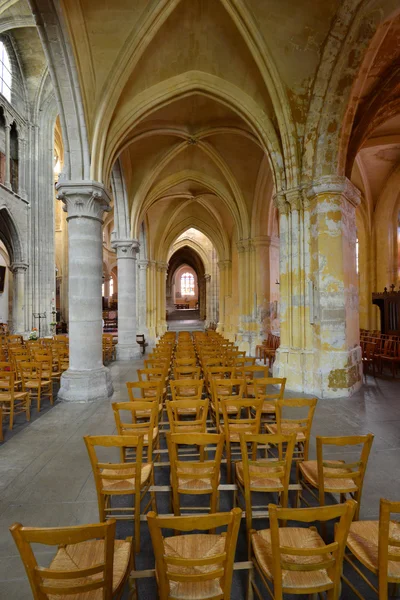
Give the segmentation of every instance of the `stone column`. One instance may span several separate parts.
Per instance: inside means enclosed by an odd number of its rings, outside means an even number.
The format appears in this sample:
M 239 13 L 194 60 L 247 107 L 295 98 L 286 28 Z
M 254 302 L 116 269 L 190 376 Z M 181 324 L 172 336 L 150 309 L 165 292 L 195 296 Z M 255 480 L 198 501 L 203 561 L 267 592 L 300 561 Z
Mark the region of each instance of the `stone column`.
M 156 263 L 157 291 L 157 337 L 161 336 L 165 333 L 167 329 L 166 318 L 166 279 L 168 264 L 164 262 L 160 261 Z
M 10 138 L 11 122 L 12 124 L 11 118 L 5 113 L 5 186 L 11 189 L 11 165 Z
M 149 264 L 147 260 L 138 260 L 139 278 L 139 287 L 138 318 L 139 322 L 138 327 L 138 333 L 143 334 L 148 337 L 149 333 L 147 323 L 147 272 Z
M 22 198 L 26 197 L 26 145 L 27 144 L 26 139 L 22 137 L 18 137 L 18 178 L 19 186 L 18 193 Z
M 104 186 L 97 182 L 89 181 L 71 182 L 67 181 L 58 183 L 58 198 L 64 202 L 64 210 L 68 212 L 69 270 L 69 329 L 70 367 L 62 376 L 59 397 L 62 401 L 85 402 L 106 398 L 112 395 L 113 388 L 109 370 L 103 366 L 102 353 L 102 307 L 101 294 L 103 261 L 102 260 L 102 212 L 110 210 L 110 198 Z
M 137 286 L 137 266 L 136 255 L 139 249 L 139 244 L 137 240 L 129 239 L 123 240 L 114 240 L 111 245 L 117 252 L 118 278 L 118 334 L 117 357 L 120 360 L 133 360 L 140 357 L 140 349 L 136 341 L 137 326 L 136 309 L 137 304 L 136 300 Z
M 359 331 L 358 277 L 356 271 L 356 217 L 355 212 L 360 202 L 360 192 L 346 177 L 334 176 L 323 176 L 307 190 L 310 216 L 310 230 L 316 233 L 311 238 L 311 271 L 313 275 L 314 300 L 313 333 L 314 359 L 318 366 L 314 375 L 314 384 L 322 396 L 330 397 L 350 395 L 362 385 L 362 367 Z
M 255 284 L 254 247 L 251 239 L 238 240 L 237 246 L 239 259 L 239 271 L 238 275 L 239 289 L 239 330 L 237 338 L 239 345 L 239 349 L 244 350 L 250 354 L 252 354 L 257 329 L 255 299 L 254 300 Z
M 205 327 L 209 326 L 212 321 L 212 297 L 211 278 L 211 274 L 204 274 L 205 292 L 205 299 L 206 303 L 205 318 Z
M 355 256 L 355 208 L 359 201 L 359 191 L 344 177 L 326 176 L 317 181 L 307 190 L 295 189 L 278 194 L 275 200 L 280 213 L 280 320 L 281 342 L 274 365 L 274 376 L 287 377 L 287 389 L 315 394 L 321 397 L 337 397 L 351 395 L 361 384 L 361 354 L 359 344 L 358 298 Z
M 13 290 L 12 325 L 13 325 L 12 329 L 14 334 L 22 334 L 26 331 L 25 322 L 25 276 L 28 266 L 26 263 L 13 263 L 10 268 L 10 269 L 13 274 Z
M 279 239 L 265 235 L 254 238 L 253 243 L 255 251 L 255 297 L 254 301 L 255 305 L 254 309 L 257 326 L 255 344 L 260 344 L 268 332 L 274 329 L 273 323 L 275 303 L 279 298 L 279 286 L 275 284 L 279 277 Z

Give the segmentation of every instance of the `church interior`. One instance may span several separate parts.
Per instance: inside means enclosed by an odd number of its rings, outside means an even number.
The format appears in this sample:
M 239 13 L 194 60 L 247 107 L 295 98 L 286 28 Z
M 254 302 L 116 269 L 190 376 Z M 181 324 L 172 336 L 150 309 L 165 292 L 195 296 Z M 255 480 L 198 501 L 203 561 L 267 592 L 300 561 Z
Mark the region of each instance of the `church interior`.
M 105 0 L 0 0 L 0 600 L 75 600 L 226 600 L 305 597 L 315 600 L 400 598 L 400 403 L 400 6 L 398 0 Z

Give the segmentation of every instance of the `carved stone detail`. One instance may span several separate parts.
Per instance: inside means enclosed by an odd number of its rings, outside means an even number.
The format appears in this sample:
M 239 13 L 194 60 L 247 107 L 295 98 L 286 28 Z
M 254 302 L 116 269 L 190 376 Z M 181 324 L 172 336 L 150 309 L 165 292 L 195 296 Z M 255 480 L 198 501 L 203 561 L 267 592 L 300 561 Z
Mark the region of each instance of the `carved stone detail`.
M 137 254 L 139 251 L 140 245 L 138 241 L 133 239 L 125 239 L 121 240 L 113 240 L 111 245 L 113 249 L 117 250 L 117 259 L 135 259 Z
M 94 219 L 102 222 L 103 212 L 109 212 L 111 209 L 111 202 L 109 194 L 103 184 L 94 181 L 82 182 L 61 181 L 56 187 L 58 193 L 56 197 L 64 203 L 63 210 L 68 213 L 67 221 L 73 218 L 79 218 L 81 217 Z

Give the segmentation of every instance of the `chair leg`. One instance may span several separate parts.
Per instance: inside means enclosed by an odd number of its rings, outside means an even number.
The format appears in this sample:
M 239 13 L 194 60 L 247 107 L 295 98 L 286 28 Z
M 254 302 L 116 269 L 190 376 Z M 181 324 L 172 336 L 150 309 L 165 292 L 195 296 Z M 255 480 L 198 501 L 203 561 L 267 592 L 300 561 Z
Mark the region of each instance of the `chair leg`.
M 140 508 L 140 489 L 135 494 L 135 500 L 134 519 L 134 523 L 135 545 L 135 552 L 138 553 L 140 552 L 140 513 L 141 515 Z
M 13 429 L 14 415 L 14 403 L 12 400 L 10 403 L 9 424 L 9 429 L 11 430 Z
M 30 395 L 28 394 L 26 402 L 26 420 L 29 421 L 30 421 L 31 416 L 30 414 L 31 402 Z

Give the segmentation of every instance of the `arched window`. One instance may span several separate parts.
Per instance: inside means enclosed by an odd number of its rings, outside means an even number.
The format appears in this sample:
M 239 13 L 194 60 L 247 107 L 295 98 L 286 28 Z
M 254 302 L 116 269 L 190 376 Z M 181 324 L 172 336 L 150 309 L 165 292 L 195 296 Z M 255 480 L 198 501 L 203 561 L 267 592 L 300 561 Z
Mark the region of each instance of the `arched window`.
M 193 296 L 195 295 L 194 286 L 194 275 L 188 272 L 186 272 L 182 274 L 181 279 L 181 292 L 182 296 Z
M 10 60 L 4 43 L 0 41 L 0 66 L 1 70 L 0 77 L 0 93 L 11 103 L 11 94 L 12 76 L 12 72 Z
M 110 277 L 109 286 L 109 293 L 110 297 L 112 297 L 114 292 L 114 281 L 112 276 Z
M 357 275 L 359 272 L 359 241 L 357 237 L 356 242 L 356 269 Z

